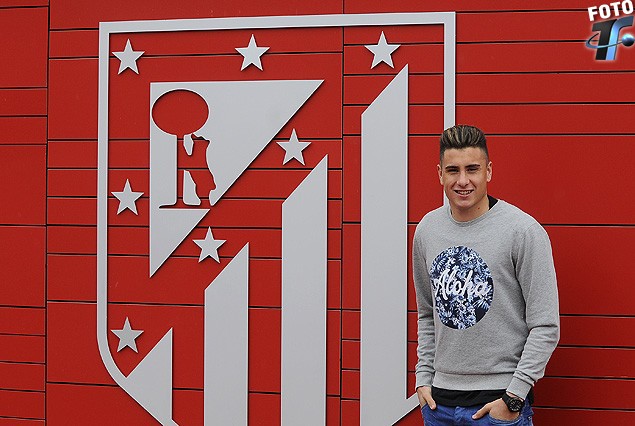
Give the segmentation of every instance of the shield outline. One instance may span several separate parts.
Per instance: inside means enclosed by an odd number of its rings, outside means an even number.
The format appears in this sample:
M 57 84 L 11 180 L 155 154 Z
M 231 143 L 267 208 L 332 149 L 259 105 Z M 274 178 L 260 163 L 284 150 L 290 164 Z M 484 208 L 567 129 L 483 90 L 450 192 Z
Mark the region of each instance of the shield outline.
M 444 53 L 443 79 L 444 83 L 444 128 L 452 126 L 455 121 L 455 112 L 456 20 L 454 12 L 415 12 L 403 13 L 308 15 L 224 18 L 99 22 L 98 121 L 97 213 L 97 340 L 100 356 L 109 374 L 117 384 L 129 394 L 126 384 L 127 377 L 119 370 L 109 349 L 107 323 L 107 265 L 108 171 L 108 106 L 110 35 L 122 33 L 195 31 L 206 31 L 240 29 L 265 29 L 372 26 L 389 25 L 393 26 L 442 24 L 444 29 L 443 45 Z M 171 406 L 168 419 L 155 413 L 142 402 L 137 401 L 152 415 L 163 424 L 175 424 L 171 418 Z M 159 343 L 167 339 L 171 348 L 171 329 Z

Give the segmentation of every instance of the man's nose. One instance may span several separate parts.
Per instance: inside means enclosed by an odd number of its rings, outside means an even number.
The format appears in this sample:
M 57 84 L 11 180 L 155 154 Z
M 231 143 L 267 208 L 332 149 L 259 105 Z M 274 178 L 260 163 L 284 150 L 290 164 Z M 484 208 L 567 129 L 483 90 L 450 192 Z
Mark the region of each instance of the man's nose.
M 462 171 L 460 172 L 459 173 L 458 184 L 462 186 L 464 186 L 468 184 L 469 183 L 469 179 L 466 171 Z

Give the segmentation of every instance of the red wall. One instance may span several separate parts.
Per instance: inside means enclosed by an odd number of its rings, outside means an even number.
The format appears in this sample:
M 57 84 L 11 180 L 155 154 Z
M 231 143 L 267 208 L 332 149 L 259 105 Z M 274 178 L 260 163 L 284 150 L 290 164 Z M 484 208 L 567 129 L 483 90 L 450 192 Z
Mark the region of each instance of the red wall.
M 95 340 L 95 312 L 98 22 L 102 21 L 268 15 L 433 11 L 457 11 L 457 122 L 481 126 L 489 137 L 494 176 L 490 192 L 525 209 L 544 225 L 552 238 L 561 298 L 562 339 L 536 392 L 536 423 L 546 425 L 573 424 L 635 424 L 635 312 L 629 266 L 635 233 L 630 177 L 635 130 L 630 108 L 635 99 L 635 53 L 621 46 L 617 61 L 597 61 L 583 43 L 592 33 L 586 10 L 592 4 L 573 0 L 439 2 L 360 0 L 311 2 L 303 1 L 186 0 L 180 2 L 112 0 L 104 2 L 9 0 L 0 4 L 0 179 L 2 183 L 0 219 L 0 425 L 15 422 L 61 424 L 153 424 L 153 420 L 111 380 L 101 363 Z M 306 161 L 311 166 L 328 150 L 331 181 L 336 181 L 330 195 L 327 413 L 329 425 L 354 425 L 359 423 L 359 324 L 360 320 L 359 223 L 360 136 L 357 116 L 407 61 L 411 66 L 410 217 L 412 224 L 441 201 L 441 189 L 436 178 L 437 128 L 416 117 L 441 115 L 442 91 L 424 91 L 429 82 L 440 87 L 443 72 L 438 66 L 443 53 L 433 45 L 414 63 L 399 54 L 422 45 L 415 43 L 394 53 L 395 69 L 355 67 L 356 59 L 346 62 L 342 84 L 344 115 L 335 125 L 335 144 L 325 144 Z M 250 412 L 262 425 L 279 423 L 279 280 L 272 279 L 269 289 L 253 296 L 250 325 L 262 338 L 249 344 L 261 348 L 270 371 L 250 376 Z M 202 378 L 192 379 L 197 385 L 175 391 L 174 410 L 195 424 L 202 422 Z M 344 54 L 351 58 L 364 54 L 364 39 L 352 31 L 344 33 Z M 410 295 L 410 365 L 414 365 L 415 329 L 414 299 Z M 260 205 L 258 228 L 278 219 Z M 422 424 L 416 410 L 398 424 Z M 250 183 L 244 179 L 237 191 L 249 192 Z M 278 241 L 263 233 L 263 245 Z M 234 253 L 220 250 L 226 262 Z M 260 166 L 267 168 L 267 150 Z

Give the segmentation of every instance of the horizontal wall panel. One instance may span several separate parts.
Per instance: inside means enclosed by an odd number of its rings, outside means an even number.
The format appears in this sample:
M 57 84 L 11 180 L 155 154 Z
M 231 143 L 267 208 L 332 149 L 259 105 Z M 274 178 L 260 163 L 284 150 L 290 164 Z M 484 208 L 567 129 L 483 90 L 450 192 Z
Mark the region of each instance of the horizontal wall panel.
M 224 198 L 252 198 L 265 199 L 269 198 L 286 199 L 308 174 L 309 170 L 280 169 L 276 170 L 253 170 L 247 169 L 222 197 Z M 97 192 L 97 171 L 89 169 L 49 169 L 48 176 L 48 197 L 95 197 Z M 142 199 L 149 197 L 149 170 L 140 170 L 110 170 L 109 175 L 109 196 L 114 192 L 121 191 L 128 179 L 133 191 L 145 193 Z M 342 172 L 338 170 L 329 170 L 328 177 L 328 198 L 333 199 L 342 198 L 341 189 Z M 191 174 L 195 181 L 209 177 L 209 171 L 205 169 L 191 169 Z M 200 199 L 206 198 L 204 192 L 198 191 Z M 182 169 L 177 172 L 182 174 Z
M 30 308 L 14 307 L 0 306 L 0 334 L 45 335 L 45 308 Z M 5 299 L 0 299 L 3 303 Z M 42 287 L 44 286 L 42 281 Z
M 635 380 L 604 379 L 597 380 L 582 378 L 553 378 L 547 377 L 539 381 L 536 387 L 536 393 L 535 406 L 570 408 L 609 409 L 632 409 L 632 397 L 635 393 Z
M 44 227 L 26 227 L 0 226 L 0 273 L 2 281 L 0 288 L 0 304 L 4 306 L 18 306 L 45 307 L 45 250 L 46 244 Z M 30 321 L 24 329 L 17 325 L 15 330 L 30 331 L 39 330 L 39 325 Z M 14 328 L 9 325 L 1 328 Z M 23 315 L 22 311 L 15 315 Z
M 280 392 L 281 378 L 281 310 L 271 309 L 250 309 L 249 316 L 249 348 L 258 348 L 258 351 L 249 350 L 249 390 L 257 392 Z
M 281 258 L 281 229 L 246 229 L 222 228 L 214 232 L 214 238 L 227 240 L 219 253 L 222 257 L 224 251 L 233 256 L 248 242 L 250 243 L 250 257 Z M 96 254 L 96 227 L 82 226 L 49 226 L 47 230 L 48 234 L 47 241 L 49 254 Z M 112 254 L 130 254 L 147 255 L 148 228 L 124 227 L 110 229 L 109 237 L 109 249 Z M 341 259 L 341 230 L 328 230 L 327 254 L 329 259 Z M 192 244 L 183 244 L 176 249 L 174 255 L 198 257 L 201 251 L 192 241 Z M 203 239 L 207 228 L 197 228 L 190 237 L 194 239 Z
M 99 32 L 97 29 L 89 30 L 80 29 L 76 30 L 49 31 L 49 55 L 51 59 L 56 58 L 65 58 L 98 57 L 99 51 Z
M 342 418 L 345 419 L 353 424 L 360 424 L 360 404 L 358 400 L 353 400 L 341 399 L 341 408 Z
M 342 340 L 342 368 L 348 370 L 353 369 L 360 370 L 360 342 L 351 340 Z
M 47 226 L 47 253 L 82 254 L 96 254 L 97 238 L 96 226 L 87 226 L 83 227 L 77 226 Z
M 49 98 L 48 135 L 49 139 L 97 139 L 98 99 L 98 59 L 80 59 L 78 60 L 49 60 Z M 148 98 L 144 98 L 147 103 Z
M 303 135 L 298 132 L 298 136 L 301 142 L 309 142 L 312 144 L 302 152 L 304 158 L 305 166 L 296 161 L 292 161 L 281 167 L 287 169 L 311 169 L 321 161 L 328 154 L 328 164 L 329 170 L 342 168 L 342 139 L 324 140 L 318 140 L 304 139 Z M 258 156 L 250 166 L 250 168 L 257 169 L 263 168 L 268 169 L 276 169 L 280 168 L 283 160 L 284 154 L 277 142 L 287 142 L 291 133 L 281 134 L 271 142 L 267 146 Z
M 94 198 L 49 198 L 47 201 L 47 222 L 51 225 L 92 225 L 96 223 L 97 214 L 96 209 L 97 200 Z
M 608 425 L 627 425 L 635 423 L 635 411 L 609 410 L 575 409 L 549 408 L 534 408 L 536 415 L 534 417 L 536 424 L 553 425 L 566 425 L 570 424 L 585 425 L 601 424 Z
M 264 393 L 253 392 L 248 394 L 248 418 L 256 419 L 263 424 L 270 425 L 277 425 L 281 424 L 281 398 L 280 394 Z M 327 410 L 329 408 L 327 404 Z
M 8 0 L 3 2 L 3 7 L 19 7 L 40 6 L 49 6 L 49 0 Z
M 45 391 L 45 366 L 42 364 L 30 364 L 10 363 L 0 362 L 0 389 L 9 390 L 20 390 Z
M 45 338 L 41 336 L 9 335 L 0 334 L 0 362 L 45 363 Z
M 48 146 L 48 165 L 49 169 L 65 168 L 69 168 L 73 169 L 80 168 L 91 168 L 95 169 L 97 166 L 97 140 L 85 141 L 77 140 L 79 141 L 49 141 Z M 149 155 L 144 164 L 146 168 L 149 163 Z M 127 155 L 130 156 L 130 153 L 127 149 Z M 111 146 L 109 151 L 113 151 Z
M 471 103 L 475 104 L 524 103 L 528 104 L 551 103 L 601 103 L 605 102 L 620 103 L 630 103 L 635 97 L 635 88 L 631 85 L 632 72 L 607 72 L 599 73 L 583 72 L 585 73 L 535 73 L 491 74 L 459 74 L 456 79 L 457 91 L 457 104 Z M 587 118 L 596 119 L 593 114 Z
M 456 78 L 456 101 L 457 105 L 470 104 L 499 104 L 512 103 L 517 104 L 570 103 L 630 103 L 635 95 L 635 90 L 630 83 L 632 76 L 631 72 L 577 73 L 544 73 L 458 74 Z M 344 104 L 360 104 L 369 105 L 393 78 L 389 76 L 349 75 L 344 78 Z M 410 91 L 409 98 L 411 104 L 443 104 L 443 74 L 411 74 L 409 78 Z
M 223 197 L 232 198 L 287 198 L 308 174 L 306 171 L 286 170 L 264 171 L 266 170 L 246 170 Z M 341 199 L 342 175 L 341 171 L 337 170 L 329 170 L 327 178 L 328 182 L 328 188 L 327 195 L 329 199 Z
M 595 50 L 586 47 L 583 40 L 592 35 L 589 20 L 579 22 L 581 40 L 573 42 L 481 43 L 457 44 L 456 69 L 457 73 L 475 73 L 490 72 L 494 73 L 509 72 L 524 72 L 607 71 L 625 71 L 632 70 L 635 65 L 635 56 L 625 48 L 618 49 L 615 61 L 595 61 Z
M 470 123 L 485 130 L 487 135 L 503 134 L 510 135 L 543 134 L 568 135 L 602 134 L 617 135 L 633 133 L 629 121 L 629 111 L 628 104 L 555 104 L 541 105 L 520 104 L 516 105 L 457 105 L 456 110 L 456 123 Z M 418 134 L 439 135 L 443 130 L 443 106 L 411 105 L 409 109 L 409 134 Z M 359 135 L 361 130 L 361 115 L 367 107 L 348 106 L 344 108 L 344 135 Z M 592 120 L 582 120 L 581 117 L 592 117 Z M 506 117 L 505 121 L 499 118 Z
M 224 227 L 275 228 L 280 226 L 282 213 L 281 208 L 284 199 L 266 199 L 262 200 L 248 199 L 225 199 L 213 206 L 213 212 L 203 218 L 198 226 Z M 90 225 L 96 223 L 96 198 L 48 198 L 48 223 L 52 225 Z M 136 201 L 137 215 L 127 209 L 117 214 L 120 202 L 116 199 L 109 199 L 109 224 L 116 226 L 146 226 L 149 222 L 149 211 L 148 200 L 143 197 Z M 329 200 L 328 205 L 328 225 L 330 229 L 341 228 L 341 200 Z
M 327 395 L 340 395 L 340 387 L 341 355 L 341 312 L 338 310 L 328 310 L 326 318 L 327 323 L 326 326 L 326 391 Z M 328 406 L 330 405 L 327 401 L 327 417 L 331 408 Z
M 424 12 L 455 11 L 459 12 L 466 11 L 496 11 L 496 12 L 508 10 L 546 10 L 569 9 L 584 9 L 586 5 L 582 7 L 579 1 L 573 0 L 539 0 L 533 1 L 529 4 L 521 0 L 508 0 L 504 4 L 496 3 L 486 0 L 475 0 L 468 2 L 453 0 L 444 0 L 433 3 L 423 3 L 417 0 L 404 0 L 397 3 L 387 3 L 381 0 L 347 0 L 345 4 L 345 13 L 397 12 L 409 12 L 420 11 Z
M 353 339 L 360 340 L 360 328 L 361 314 L 359 310 L 342 310 L 342 339 Z
M 419 25 L 392 25 L 370 26 L 358 26 L 344 27 L 344 45 L 360 45 L 377 44 L 381 32 L 383 32 L 388 43 L 393 44 L 443 43 L 444 30 L 442 24 L 421 24 Z
M 344 138 L 343 155 L 343 160 L 344 164 L 343 171 L 343 220 L 346 222 L 361 222 L 361 137 L 357 136 L 349 136 Z M 420 169 L 424 169 L 423 165 Z
M 46 146 L 21 146 L 15 145 L 9 146 L 0 144 L 0 181 L 4 182 L 2 191 L 3 203 L 0 213 L 0 224 L 43 225 L 45 221 L 46 175 Z
M 582 377 L 603 379 L 604 378 L 635 378 L 635 373 L 632 367 L 635 363 L 635 348 L 631 349 L 601 348 L 578 348 L 558 347 L 552 356 L 547 367 L 546 376 L 569 377 Z
M 591 35 L 591 24 L 586 7 L 591 6 L 577 4 L 575 11 L 525 11 L 528 7 L 533 9 L 537 3 L 532 2 L 523 6 L 521 11 L 497 11 L 497 13 L 457 13 L 456 18 L 456 35 L 458 43 L 469 42 L 525 41 L 534 41 L 543 40 L 559 41 L 568 40 L 580 42 L 582 37 Z M 545 7 L 536 7 L 536 9 L 549 9 L 545 4 Z M 563 7 L 563 9 L 570 9 L 570 7 Z
M 339 26 L 318 28 L 253 29 L 239 29 L 228 31 L 189 31 L 154 33 L 112 34 L 111 39 L 111 46 L 123 48 L 129 38 L 148 55 L 166 56 L 171 55 L 199 55 L 208 54 L 218 55 L 237 54 L 235 49 L 247 46 L 253 33 L 258 46 L 269 47 L 265 55 L 281 53 L 319 53 L 342 52 L 342 30 Z
M 344 104 L 361 104 L 368 105 L 373 102 L 392 80 L 395 76 L 377 75 L 348 75 L 344 77 Z M 409 88 L 409 102 L 412 104 L 443 104 L 443 76 L 441 73 L 437 74 L 415 74 L 411 73 L 408 80 Z M 462 76 L 458 76 L 457 83 L 461 81 Z M 457 95 L 463 94 L 460 90 Z
M 98 386 L 66 384 L 48 384 L 47 385 L 47 396 L 46 400 L 47 412 L 47 425 L 67 424 L 71 419 L 73 424 L 108 425 L 117 424 L 156 425 L 157 421 L 120 388 L 115 386 Z M 185 390 L 173 390 L 173 419 L 179 424 L 192 423 L 203 424 L 203 410 L 197 408 L 202 407 L 203 397 L 203 391 Z
M 96 197 L 97 193 L 97 170 L 93 169 L 74 169 L 70 168 L 60 169 L 53 169 L 49 168 L 47 183 L 48 187 L 47 194 L 48 197 L 74 196 L 81 197 Z M 146 187 L 144 192 L 147 194 L 148 171 L 141 172 L 133 171 L 134 175 L 143 175 Z M 133 191 L 141 191 L 138 187 L 136 180 L 132 180 L 131 187 Z M 123 189 L 122 184 L 116 191 Z
M 45 396 L 44 392 L 30 392 L 7 390 L 0 389 L 0 417 L 12 417 L 36 419 L 44 419 L 45 413 Z
M 555 104 L 551 105 L 476 105 L 457 106 L 457 122 L 469 122 L 486 130 L 487 134 L 584 134 L 588 133 L 616 135 L 632 133 L 633 129 L 628 121 L 629 111 L 628 104 L 600 104 L 596 105 L 578 104 Z M 411 119 L 411 128 L 417 132 L 418 128 Z M 413 117 L 418 117 L 419 110 L 415 108 Z M 428 130 L 427 126 L 422 126 L 421 130 Z
M 34 115 L 45 115 L 47 111 L 47 104 L 46 89 L 0 89 L 0 116 L 11 116 Z
M 619 296 L 630 294 L 632 287 L 630 281 L 623 279 L 630 274 L 630 248 L 635 240 L 635 227 L 572 227 L 548 226 L 547 231 L 551 238 L 558 281 L 561 313 L 566 314 L 601 315 L 633 315 L 633 306 L 629 298 Z M 624 330 L 613 329 L 604 331 L 607 338 L 612 333 L 620 333 Z M 618 297 L 607 297 L 607 295 L 615 295 Z M 584 269 L 581 265 L 587 265 Z
M 254 169 L 309 169 L 315 166 L 324 156 L 329 155 L 329 169 L 340 169 L 342 165 L 342 141 L 338 139 L 328 140 L 307 140 L 311 143 L 310 148 L 303 151 L 305 166 L 295 161 L 283 166 L 284 152 L 277 142 L 288 142 L 288 138 L 275 138 L 256 158 L 249 168 Z M 97 141 L 53 141 L 48 144 L 49 168 L 56 169 L 95 169 L 97 165 Z M 128 141 L 117 140 L 109 142 L 109 167 L 117 169 L 130 168 L 149 168 L 149 141 L 132 140 Z M 179 157 L 177 160 L 179 167 L 185 167 L 185 159 Z M 299 140 L 304 141 L 301 134 Z
M 79 301 L 96 302 L 96 256 L 76 255 L 57 255 L 49 254 L 47 257 L 47 296 L 48 300 L 58 300 Z
M 360 372 L 356 370 L 342 370 L 341 374 L 342 380 L 342 398 L 351 399 L 360 399 Z
M 344 50 L 344 74 L 349 75 L 362 74 L 377 75 L 386 74 L 395 75 L 408 64 L 408 72 L 412 74 L 423 73 L 443 73 L 443 46 L 440 44 L 404 44 L 392 53 L 393 68 L 385 63 L 381 63 L 372 68 L 371 67 L 374 57 L 373 53 L 363 45 L 357 46 L 346 46 Z M 366 44 L 377 44 L 381 31 L 379 28 L 371 30 L 373 35 Z M 392 40 L 388 39 L 387 42 L 393 44 Z
M 9 418 L 4 418 L 0 417 L 0 426 L 16 426 L 14 425 L 23 426 L 45 426 L 45 420 L 41 419 L 42 420 L 31 419 Z
M 0 16 L 0 87 L 45 87 L 47 83 L 48 19 L 48 8 L 1 8 Z
M 51 18 L 51 28 L 97 28 L 99 22 L 103 21 L 192 18 L 197 17 L 215 17 L 252 16 L 343 13 L 342 0 L 329 0 L 317 3 L 294 0 L 282 2 L 274 2 L 265 4 L 260 2 L 224 2 L 213 5 L 204 0 L 188 0 L 179 4 L 178 9 L 169 4 L 158 5 L 150 0 L 131 2 L 120 0 L 114 0 L 107 4 L 100 4 L 90 8 L 82 8 L 83 3 L 76 1 L 50 0 Z
M 343 281 L 342 290 L 342 307 L 349 309 L 361 309 L 361 226 L 357 224 L 344 224 L 342 232 L 343 237 L 342 258 L 342 277 Z
M 422 419 L 422 414 L 420 409 L 415 408 L 407 414 L 402 417 L 399 421 L 395 423 L 395 426 L 420 426 Z M 414 385 L 414 381 L 408 384 L 407 388 L 408 390 L 413 389 Z
M 31 145 L 43 145 L 46 143 L 47 117 L 0 117 L 0 145 L 26 144 Z
M 635 333 L 624 333 L 623 330 L 631 330 L 635 329 L 635 317 L 606 317 L 584 316 L 561 316 L 561 332 L 560 345 L 592 346 L 599 347 L 603 346 L 610 347 L 620 347 L 635 348 Z

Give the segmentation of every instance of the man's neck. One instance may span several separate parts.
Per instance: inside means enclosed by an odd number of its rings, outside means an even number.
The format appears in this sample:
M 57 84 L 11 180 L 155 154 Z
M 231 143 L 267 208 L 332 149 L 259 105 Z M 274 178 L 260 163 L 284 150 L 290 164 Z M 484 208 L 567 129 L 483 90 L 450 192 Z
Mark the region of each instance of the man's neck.
M 469 210 L 463 211 L 456 209 L 451 209 L 451 214 L 454 220 L 458 222 L 467 222 L 476 219 L 484 214 L 498 202 L 496 198 L 486 195 L 478 204 L 473 206 Z

